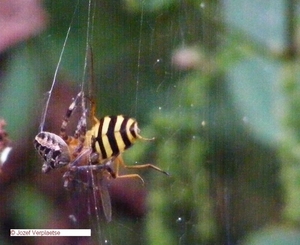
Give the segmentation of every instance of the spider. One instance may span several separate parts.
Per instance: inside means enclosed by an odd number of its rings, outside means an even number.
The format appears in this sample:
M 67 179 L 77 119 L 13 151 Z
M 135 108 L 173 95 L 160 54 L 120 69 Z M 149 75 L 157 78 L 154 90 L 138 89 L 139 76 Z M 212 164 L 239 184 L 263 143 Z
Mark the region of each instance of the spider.
M 133 145 L 137 139 L 146 140 L 154 140 L 142 137 L 136 120 L 122 115 L 112 116 L 106 116 L 98 120 L 94 115 L 95 108 L 92 105 L 92 115 L 93 125 L 91 129 L 87 131 L 87 110 L 85 106 L 84 92 L 79 92 L 74 100 L 70 105 L 62 122 L 59 135 L 46 131 L 42 131 L 37 134 L 34 141 L 34 145 L 38 153 L 44 160 L 42 168 L 42 173 L 47 173 L 51 170 L 56 168 L 67 167 L 63 176 L 65 188 L 72 189 L 78 183 L 82 184 L 84 187 L 99 190 L 102 197 L 102 202 L 104 213 L 109 222 L 111 219 L 111 208 L 108 193 L 101 181 L 104 177 L 111 178 L 139 178 L 144 185 L 142 177 L 137 174 L 133 174 L 119 175 L 119 167 L 134 169 L 151 168 L 168 175 L 169 174 L 154 165 L 150 164 L 127 166 L 123 161 L 120 154 Z M 73 136 L 67 135 L 66 130 L 69 120 L 81 100 L 82 113 Z M 91 171 L 100 174 L 100 181 L 98 186 L 87 182 L 81 181 L 78 177 L 81 172 Z M 115 165 L 115 171 L 112 167 L 113 162 Z

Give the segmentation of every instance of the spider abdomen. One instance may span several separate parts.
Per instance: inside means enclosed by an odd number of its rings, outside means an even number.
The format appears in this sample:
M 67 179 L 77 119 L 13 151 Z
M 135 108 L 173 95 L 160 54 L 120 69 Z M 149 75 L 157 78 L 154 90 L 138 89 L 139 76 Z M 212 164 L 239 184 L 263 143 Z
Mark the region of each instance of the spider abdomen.
M 92 137 L 94 138 L 94 142 L 91 143 L 93 148 L 99 153 L 101 159 L 99 160 L 104 160 L 114 156 L 116 156 L 123 152 L 134 144 L 137 138 L 142 138 L 139 134 L 139 129 L 136 120 L 132 118 L 126 117 L 122 115 L 116 116 L 107 116 L 99 120 L 88 133 Z
M 39 154 L 44 160 L 44 163 L 42 169 L 42 173 L 46 173 L 52 169 L 60 167 L 67 165 L 71 161 L 70 154 L 68 146 L 64 140 L 59 136 L 53 133 L 42 131 L 35 137 L 34 146 Z

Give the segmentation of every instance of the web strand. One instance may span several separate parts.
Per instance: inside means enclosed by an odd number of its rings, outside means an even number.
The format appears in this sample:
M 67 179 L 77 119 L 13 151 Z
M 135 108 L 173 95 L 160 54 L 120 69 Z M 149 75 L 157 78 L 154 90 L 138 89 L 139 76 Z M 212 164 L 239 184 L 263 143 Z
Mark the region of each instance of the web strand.
M 140 77 L 140 68 L 141 56 L 142 38 L 142 30 L 143 26 L 144 12 L 143 5 L 144 7 L 144 1 L 142 1 L 141 14 L 140 25 L 139 36 L 138 53 L 137 73 L 136 87 L 135 98 L 135 115 L 137 114 L 138 98 L 139 87 Z
M 94 114 L 94 104 L 92 92 L 93 90 L 94 81 L 93 72 L 94 74 L 93 67 L 93 61 L 92 44 L 93 34 L 94 22 L 95 10 L 95 6 L 93 6 L 93 0 L 89 0 L 88 4 L 87 23 L 86 39 L 85 52 L 85 57 L 83 74 L 81 86 L 81 90 L 83 91 L 85 86 L 86 80 L 87 79 L 89 80 L 87 90 L 88 88 L 88 94 L 90 102 L 90 115 Z M 101 242 L 102 238 L 102 233 L 100 223 L 100 217 L 98 205 L 99 201 L 98 200 L 97 191 L 94 187 L 91 195 L 93 196 L 92 200 L 93 200 L 94 209 L 96 218 L 97 234 Z M 93 187 L 98 186 L 97 179 L 96 181 L 97 176 L 94 176 L 93 172 L 89 171 L 87 174 L 90 176 Z M 90 73 L 87 77 L 87 72 L 88 64 L 90 67 Z M 83 96 L 81 100 L 86 100 Z M 91 203 L 88 204 L 91 205 Z
M 93 27 L 94 15 L 92 16 L 91 12 L 92 6 L 92 0 L 89 0 L 88 5 L 87 21 L 87 25 L 86 30 L 87 28 L 86 35 L 86 39 L 85 52 L 85 56 L 83 73 L 81 85 L 81 91 L 85 90 L 84 89 L 84 86 L 86 82 L 87 78 L 87 71 L 89 55 L 90 48 L 92 41 L 92 33 Z M 94 14 L 94 12 L 92 13 Z
M 66 46 L 69 36 L 74 19 L 75 16 L 78 8 L 79 2 L 79 0 L 77 2 L 68 28 L 67 33 L 65 37 L 61 52 L 60 53 L 59 59 L 54 73 L 54 77 L 53 78 L 51 87 L 47 94 L 48 95 L 44 110 L 42 114 L 41 122 L 39 132 L 41 132 L 45 129 L 44 128 L 46 117 L 49 107 L 51 96 L 57 80 L 58 71 L 60 67 L 62 59 Z

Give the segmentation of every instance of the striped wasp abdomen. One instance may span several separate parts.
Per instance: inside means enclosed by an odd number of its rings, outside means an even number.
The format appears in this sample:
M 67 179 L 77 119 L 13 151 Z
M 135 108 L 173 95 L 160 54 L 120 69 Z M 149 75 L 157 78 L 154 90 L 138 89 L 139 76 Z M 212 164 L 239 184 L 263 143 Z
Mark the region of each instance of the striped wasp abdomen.
M 99 160 L 101 161 L 111 157 L 116 156 L 123 152 L 127 149 L 132 146 L 137 139 L 152 140 L 141 137 L 139 134 L 140 131 L 136 120 L 122 115 L 116 116 L 107 116 L 99 120 L 90 131 L 87 132 L 87 136 L 89 133 L 91 138 L 95 139 L 91 144 L 95 151 L 99 153 L 101 159 Z

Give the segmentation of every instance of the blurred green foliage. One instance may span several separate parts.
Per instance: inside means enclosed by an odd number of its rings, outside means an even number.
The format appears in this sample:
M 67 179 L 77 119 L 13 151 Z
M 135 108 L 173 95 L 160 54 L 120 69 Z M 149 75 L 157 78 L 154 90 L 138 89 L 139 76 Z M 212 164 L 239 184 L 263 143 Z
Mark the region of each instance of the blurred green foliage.
M 300 235 L 298 230 L 294 230 L 290 228 L 285 228 L 279 227 L 273 228 L 275 227 L 268 227 L 268 228 L 261 230 L 263 231 L 258 232 L 248 239 L 246 239 L 245 244 L 248 245 L 254 245 L 258 244 L 265 245 L 281 245 L 285 244 L 290 245 L 295 245 L 299 244 Z
M 208 89 L 209 85 L 212 81 L 211 75 L 205 76 L 198 72 L 195 72 L 188 75 L 176 86 L 179 88 L 172 99 L 174 108 L 163 108 L 158 112 L 152 114 L 152 127 L 154 127 L 158 136 L 154 152 L 159 166 L 170 170 L 171 174 L 171 178 L 162 178 L 157 176 L 160 188 L 154 188 L 149 195 L 150 211 L 148 225 L 150 244 L 174 244 L 180 241 L 184 244 L 195 244 L 208 241 L 215 236 L 216 229 L 209 191 L 209 175 L 208 171 L 205 167 L 205 158 L 208 146 L 207 141 L 207 121 L 201 121 L 201 118 L 207 118 L 208 113 L 206 110 L 208 106 Z M 164 186 L 172 191 L 169 195 L 164 188 Z
M 299 128 L 300 123 L 298 114 L 297 112 L 299 108 L 299 78 L 299 68 L 297 64 L 293 63 L 287 63 L 283 71 L 283 90 L 286 96 L 285 99 L 286 110 L 284 112 L 283 129 L 284 133 L 282 137 L 282 146 L 280 150 L 282 161 L 282 173 L 281 177 L 283 183 L 286 206 L 284 210 L 284 217 L 293 222 L 299 223 L 300 219 L 300 213 L 298 207 L 300 203 L 300 184 L 299 180 L 300 175 L 299 166 L 299 145 L 300 141 Z

